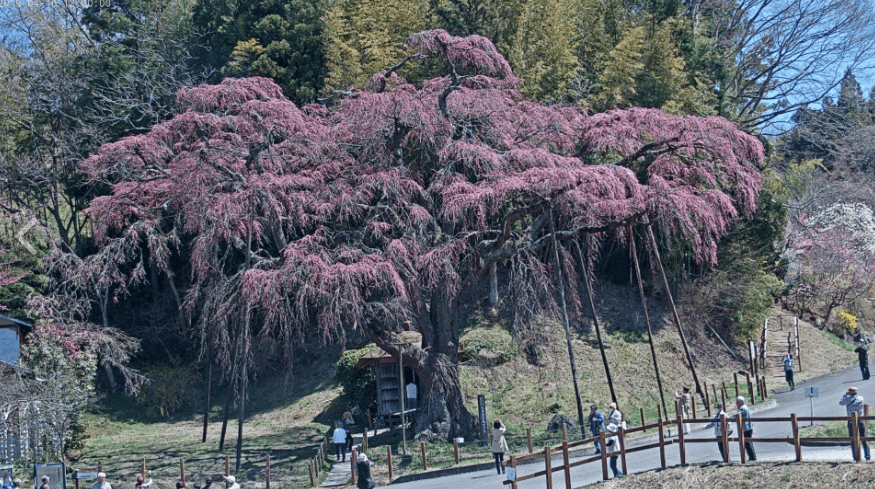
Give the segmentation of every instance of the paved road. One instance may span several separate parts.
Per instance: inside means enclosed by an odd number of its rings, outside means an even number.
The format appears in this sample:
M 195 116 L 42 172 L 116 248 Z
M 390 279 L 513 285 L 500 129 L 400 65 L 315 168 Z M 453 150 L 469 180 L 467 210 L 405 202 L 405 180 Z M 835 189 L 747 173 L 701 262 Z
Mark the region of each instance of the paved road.
M 856 385 L 867 403 L 875 404 L 875 380 L 863 381 L 858 368 L 841 371 L 823 380 L 798 383 L 795 391 L 773 395 L 778 403 L 776 408 L 754 414 L 754 420 L 758 417 L 789 417 L 792 412 L 802 416 L 810 416 L 809 398 L 804 395 L 804 388 L 808 386 L 819 387 L 819 397 L 813 400 L 814 416 L 845 416 L 845 408 L 837 404 L 848 387 Z M 493 469 L 465 474 L 391 485 L 402 489 L 495 489 L 508 486 L 502 485 L 504 476 L 498 476 Z M 658 448 L 627 455 L 628 471 L 637 472 L 658 468 L 660 464 Z M 715 461 L 720 459 L 716 442 L 691 444 L 687 446 L 686 457 L 688 463 Z M 590 463 L 572 469 L 572 481 L 574 488 L 602 480 L 601 463 Z M 755 445 L 758 460 L 785 458 L 793 453 L 793 445 L 781 443 L 761 443 Z M 792 430 L 789 423 L 755 423 L 755 437 L 791 437 Z M 809 455 L 819 458 L 830 452 L 844 454 L 843 459 L 852 460 L 849 447 L 838 451 L 833 447 L 820 448 L 803 446 L 803 461 Z M 675 465 L 680 463 L 677 444 L 666 447 L 667 465 Z M 534 479 L 517 484 L 522 489 L 538 489 L 546 487 L 545 478 Z M 519 475 L 543 470 L 543 464 L 530 464 L 519 467 Z M 695 438 L 713 438 L 713 429 L 697 431 L 687 436 Z M 553 474 L 554 488 L 564 488 L 564 472 L 557 472 Z M 730 458 L 734 461 L 740 460 L 738 443 L 730 443 Z

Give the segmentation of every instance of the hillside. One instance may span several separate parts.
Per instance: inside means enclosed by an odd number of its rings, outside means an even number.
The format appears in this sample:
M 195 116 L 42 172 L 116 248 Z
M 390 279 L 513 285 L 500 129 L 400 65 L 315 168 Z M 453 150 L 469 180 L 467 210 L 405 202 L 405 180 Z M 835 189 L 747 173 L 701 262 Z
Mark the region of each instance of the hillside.
M 541 366 L 528 362 L 526 352 L 514 341 L 506 320 L 475 313 L 464 331 L 461 343 L 466 353 L 460 372 L 468 409 L 476 413 L 476 394 L 486 395 L 488 418 L 501 417 L 512 433 L 523 433 L 529 425 L 535 434 L 543 431 L 552 414 L 561 413 L 576 418 L 564 331 L 558 322 L 540 322 L 529 332 L 540 346 Z M 255 383 L 247 402 L 248 419 L 244 430 L 243 465 L 238 477 L 246 487 L 263 487 L 266 453 L 272 454 L 271 480 L 285 487 L 301 487 L 309 483 L 306 461 L 315 455 L 316 446 L 333 419 L 338 419 L 345 408 L 338 400 L 339 388 L 331 383 L 334 365 L 341 351 L 335 346 L 312 352 L 310 363 L 298 365 L 289 377 L 264 378 Z M 169 486 L 178 477 L 180 458 L 186 459 L 187 481 L 201 482 L 206 475 L 222 474 L 225 454 L 231 456 L 232 471 L 236 438 L 236 420 L 232 416 L 223 453 L 217 451 L 221 420 L 222 398 L 215 393 L 207 443 L 201 444 L 202 417 L 193 413 L 171 421 L 147 420 L 137 406 L 119 397 L 108 397 L 102 404 L 102 413 L 87 416 L 89 436 L 83 451 L 70 465 L 83 470 L 95 468 L 100 461 L 112 482 L 133 481 L 140 469 L 143 456 L 160 486 Z M 638 407 L 644 407 L 649 418 L 656 416 L 657 394 L 643 316 L 631 290 L 613 286 L 601 286 L 596 292 L 603 326 L 606 354 L 621 407 L 632 419 L 638 419 Z M 658 302 L 652 306 L 657 353 L 669 409 L 673 411 L 671 391 L 693 383 L 684 362 L 682 347 L 675 328 Z M 594 330 L 579 328 L 572 333 L 583 403 L 605 405 L 611 401 Z M 733 372 L 747 369 L 747 363 L 733 357 L 724 346 L 693 324 L 685 326 L 700 378 L 708 384 L 731 380 Z M 855 354 L 806 323 L 801 323 L 804 367 L 798 381 L 854 364 Z M 784 385 L 771 377 L 778 373 L 770 372 L 771 389 Z M 381 481 L 386 475 L 375 473 L 376 480 Z

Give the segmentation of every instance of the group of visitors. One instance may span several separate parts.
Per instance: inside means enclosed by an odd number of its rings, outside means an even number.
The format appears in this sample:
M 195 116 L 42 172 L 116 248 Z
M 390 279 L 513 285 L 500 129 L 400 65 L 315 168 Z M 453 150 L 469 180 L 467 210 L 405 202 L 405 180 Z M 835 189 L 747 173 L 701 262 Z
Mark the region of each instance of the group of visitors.
M 623 414 L 618 408 L 616 403 L 613 402 L 608 405 L 610 410 L 607 419 L 607 426 L 605 417 L 596 404 L 591 404 L 588 419 L 590 430 L 593 437 L 599 437 L 604 431 L 606 436 L 605 445 L 606 452 L 610 454 L 609 459 L 609 464 L 614 477 L 622 477 L 625 475 L 617 468 L 617 460 L 619 456 L 620 446 L 618 434 L 620 428 L 625 428 L 626 426 Z M 599 439 L 595 441 L 596 454 L 601 453 L 602 449 Z
M 748 441 L 755 432 L 751 421 L 752 413 L 746 403 L 746 399 L 742 396 L 738 396 L 735 403 L 738 413 L 740 413 L 743 421 L 743 431 L 745 439 L 744 447 L 749 461 L 757 461 L 756 453 L 752 442 Z M 725 460 L 726 456 L 722 441 L 722 429 L 723 425 L 722 420 L 724 418 L 728 420 L 730 416 L 723 410 L 724 406 L 720 403 L 716 403 L 714 406 L 716 413 L 712 422 L 705 426 L 705 428 L 714 428 L 714 435 L 718 440 L 717 444 L 722 459 Z M 727 436 L 732 435 L 733 431 L 727 423 Z
M 336 426 L 332 434 L 332 440 L 335 450 L 335 462 L 346 462 L 346 451 L 352 451 L 354 443 L 352 432 L 352 427 L 356 424 L 351 412 L 347 411 L 343 415 L 342 419 L 336 423 Z M 362 489 L 370 489 L 374 487 L 374 483 L 370 473 L 370 467 L 373 466 L 373 462 L 369 460 L 365 452 L 358 455 L 356 466 L 356 480 L 357 488 Z

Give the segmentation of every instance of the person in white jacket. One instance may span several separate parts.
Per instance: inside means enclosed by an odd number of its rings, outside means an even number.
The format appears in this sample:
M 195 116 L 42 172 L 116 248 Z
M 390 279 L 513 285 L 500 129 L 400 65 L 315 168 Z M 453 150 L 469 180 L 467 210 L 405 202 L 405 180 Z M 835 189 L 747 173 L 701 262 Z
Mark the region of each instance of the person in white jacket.
M 240 485 L 236 481 L 236 480 L 235 476 L 231 475 L 227 476 L 223 476 L 223 478 L 229 485 L 228 489 L 240 489 Z
M 332 438 L 335 448 L 335 455 L 336 453 L 335 461 L 345 461 L 347 431 L 343 427 L 342 422 L 337 422 Z
M 610 458 L 610 467 L 613 473 L 614 477 L 623 477 L 624 475 L 617 467 L 617 461 L 620 449 L 619 437 L 617 435 L 619 428 L 620 427 L 616 424 L 612 422 L 606 427 L 606 434 L 610 436 L 606 441 L 606 451 Z

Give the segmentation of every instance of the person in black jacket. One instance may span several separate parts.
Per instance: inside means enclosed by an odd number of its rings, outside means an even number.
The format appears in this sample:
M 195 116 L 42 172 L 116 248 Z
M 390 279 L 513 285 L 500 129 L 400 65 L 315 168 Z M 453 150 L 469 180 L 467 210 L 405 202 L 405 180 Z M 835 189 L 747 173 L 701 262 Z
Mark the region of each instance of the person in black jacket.
M 863 379 L 864 380 L 869 380 L 870 374 L 868 364 L 868 348 L 865 339 L 860 341 L 859 346 L 854 350 L 858 355 L 859 363 Z
M 366 454 L 363 453 L 358 456 L 358 461 L 356 465 L 357 477 L 356 483 L 358 489 L 371 489 L 375 487 L 372 479 L 371 478 L 370 468 L 373 463 L 367 458 Z

